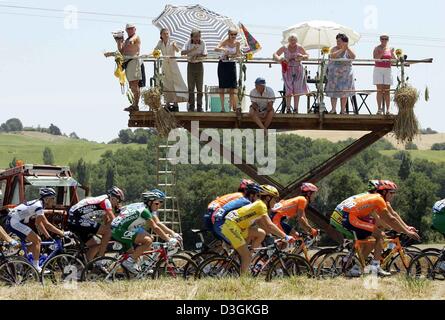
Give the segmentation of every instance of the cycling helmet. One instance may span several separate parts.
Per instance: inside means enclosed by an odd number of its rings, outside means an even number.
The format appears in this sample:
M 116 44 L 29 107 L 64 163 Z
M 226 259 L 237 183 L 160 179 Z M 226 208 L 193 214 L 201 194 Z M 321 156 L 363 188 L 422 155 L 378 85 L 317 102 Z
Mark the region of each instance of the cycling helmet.
M 264 196 L 263 195 L 275 197 L 279 197 L 279 192 L 275 187 L 268 185 L 261 185 L 260 188 L 260 195 Z
M 376 192 L 378 190 L 379 180 L 369 180 L 368 185 L 368 192 Z
M 158 189 L 154 189 L 152 190 L 151 191 L 151 192 L 156 194 L 158 195 L 158 199 L 163 200 L 167 197 L 166 196 L 164 192 Z
M 318 187 L 311 183 L 303 183 L 300 189 L 302 193 L 310 193 L 317 192 L 319 191 Z
M 122 202 L 126 199 L 125 198 L 124 194 L 122 190 L 115 186 L 114 186 L 106 192 L 109 197 L 113 197 L 117 199 L 121 202 Z
M 239 188 L 238 189 L 239 192 L 244 192 L 246 189 L 247 185 L 254 183 L 252 180 L 247 179 L 243 179 L 240 184 Z
M 258 184 L 253 182 L 246 185 L 245 192 L 256 193 L 260 193 L 261 190 L 261 186 Z
M 394 191 L 398 189 L 398 187 L 394 182 L 387 180 L 379 180 L 379 182 L 377 188 L 378 191 L 383 191 L 385 190 L 390 191 Z
M 56 197 L 56 193 L 54 189 L 52 188 L 41 188 L 39 191 L 40 198 L 42 199 L 50 197 Z

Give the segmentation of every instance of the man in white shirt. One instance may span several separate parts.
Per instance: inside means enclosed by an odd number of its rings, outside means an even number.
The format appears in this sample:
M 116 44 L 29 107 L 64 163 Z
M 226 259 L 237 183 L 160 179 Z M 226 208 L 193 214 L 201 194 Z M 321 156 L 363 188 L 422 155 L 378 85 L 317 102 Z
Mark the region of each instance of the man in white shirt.
M 184 50 L 180 53 L 183 55 L 187 55 L 188 59 L 188 67 L 187 72 L 189 95 L 189 105 L 188 110 L 192 112 L 195 110 L 195 86 L 198 93 L 197 96 L 197 111 L 202 113 L 203 92 L 203 83 L 204 75 L 203 58 L 207 57 L 208 53 L 207 51 L 205 42 L 201 38 L 201 31 L 197 30 L 193 30 L 191 33 L 191 38 L 189 42 L 185 45 Z
M 273 106 L 275 100 L 275 96 L 274 92 L 271 88 L 266 86 L 266 81 L 262 78 L 257 78 L 255 82 L 255 89 L 252 90 L 250 94 L 251 99 L 250 116 L 260 128 L 265 130 L 265 134 L 267 135 L 267 131 L 272 121 L 274 115 L 274 111 Z

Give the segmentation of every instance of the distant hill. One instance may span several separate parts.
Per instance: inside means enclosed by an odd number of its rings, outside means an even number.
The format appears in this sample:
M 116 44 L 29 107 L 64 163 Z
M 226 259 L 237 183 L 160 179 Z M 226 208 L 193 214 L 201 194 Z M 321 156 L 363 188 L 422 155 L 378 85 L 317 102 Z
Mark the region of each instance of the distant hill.
M 115 151 L 126 147 L 135 148 L 143 148 L 144 145 L 131 144 L 127 145 L 119 144 L 103 144 L 82 140 L 72 139 L 62 136 L 56 136 L 44 133 L 36 132 L 18 132 L 14 133 L 0 133 L 0 168 L 6 168 L 14 157 L 28 163 L 42 164 L 42 154 L 45 147 L 51 148 L 53 152 L 55 160 L 55 164 L 60 165 L 65 165 L 83 158 L 85 161 L 94 163 L 98 161 L 103 153 L 107 151 Z
M 328 141 L 335 142 L 347 140 L 349 138 L 357 139 L 364 135 L 366 132 L 344 131 L 324 131 L 294 131 L 288 133 L 294 133 L 304 137 L 307 137 L 313 139 L 327 139 Z M 431 150 L 432 145 L 436 143 L 445 143 L 445 133 L 440 133 L 436 134 L 426 135 L 421 135 L 416 138 L 413 142 L 418 146 L 419 150 Z M 385 137 L 385 138 L 394 145 L 397 149 L 404 150 L 404 145 L 398 145 L 394 137 L 390 134 Z

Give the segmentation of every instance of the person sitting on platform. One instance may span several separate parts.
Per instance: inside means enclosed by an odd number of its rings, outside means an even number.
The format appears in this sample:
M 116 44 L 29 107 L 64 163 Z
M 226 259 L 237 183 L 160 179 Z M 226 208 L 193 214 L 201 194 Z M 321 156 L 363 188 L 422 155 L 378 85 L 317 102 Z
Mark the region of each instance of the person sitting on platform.
M 183 55 L 187 55 L 188 59 L 187 75 L 189 95 L 189 104 L 188 111 L 194 112 L 195 108 L 195 95 L 194 91 L 196 86 L 197 92 L 197 112 L 203 112 L 202 106 L 203 100 L 203 90 L 204 68 L 202 58 L 207 57 L 208 53 L 207 54 L 206 44 L 201 38 L 201 31 L 197 30 L 192 30 L 191 35 L 191 40 L 185 45 L 184 50 L 180 53 Z
M 266 86 L 266 80 L 262 78 L 257 78 L 255 82 L 255 88 L 250 93 L 251 102 L 250 111 L 249 115 L 255 122 L 260 128 L 265 130 L 265 134 L 267 135 L 267 131 L 272 121 L 274 115 L 274 111 L 273 106 L 275 100 L 274 93 L 273 89 Z

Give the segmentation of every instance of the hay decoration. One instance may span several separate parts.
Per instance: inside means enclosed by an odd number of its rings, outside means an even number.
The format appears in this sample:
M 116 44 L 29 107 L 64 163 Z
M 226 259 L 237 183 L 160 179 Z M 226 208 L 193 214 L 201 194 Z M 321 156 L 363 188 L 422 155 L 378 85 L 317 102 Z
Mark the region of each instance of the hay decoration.
M 395 120 L 394 129 L 394 133 L 397 140 L 400 143 L 406 144 L 408 142 L 412 142 L 415 136 L 419 134 L 419 123 L 416 116 L 414 112 L 415 105 L 419 98 L 419 94 L 418 90 L 408 84 L 399 86 L 395 93 L 394 100 L 399 109 L 399 113 Z
M 150 110 L 154 112 L 155 125 L 156 129 L 161 137 L 168 137 L 170 131 L 178 127 L 174 115 L 164 108 L 161 103 L 161 91 L 158 87 L 154 87 L 142 92 L 144 104 L 148 106 Z

